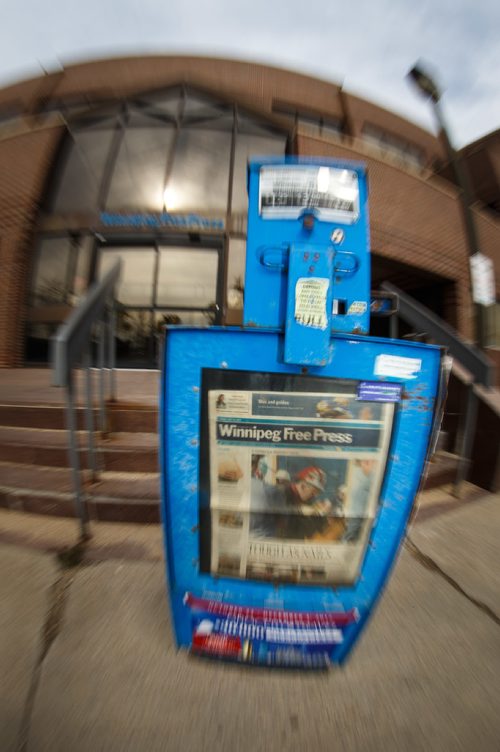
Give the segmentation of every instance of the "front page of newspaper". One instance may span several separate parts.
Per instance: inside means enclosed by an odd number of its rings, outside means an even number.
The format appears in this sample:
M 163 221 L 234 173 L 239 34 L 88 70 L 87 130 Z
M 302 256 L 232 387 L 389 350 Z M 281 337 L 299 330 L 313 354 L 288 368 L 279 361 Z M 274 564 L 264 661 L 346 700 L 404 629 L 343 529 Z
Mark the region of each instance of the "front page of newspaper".
M 352 583 L 357 578 L 376 513 L 391 433 L 394 410 L 393 402 L 371 402 L 358 399 L 354 383 L 352 393 L 265 392 L 211 389 L 207 392 L 210 458 L 211 572 L 218 575 L 277 581 L 331 584 Z

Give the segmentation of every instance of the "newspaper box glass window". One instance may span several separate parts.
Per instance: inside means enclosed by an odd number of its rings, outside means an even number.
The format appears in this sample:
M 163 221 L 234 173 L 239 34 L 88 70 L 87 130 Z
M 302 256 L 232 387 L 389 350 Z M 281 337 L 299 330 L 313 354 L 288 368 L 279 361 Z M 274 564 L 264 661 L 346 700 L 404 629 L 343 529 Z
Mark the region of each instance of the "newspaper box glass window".
M 201 465 L 202 498 L 209 501 L 209 519 L 205 508 L 201 525 L 201 568 L 214 574 L 255 580 L 329 584 L 352 584 L 357 578 L 377 512 L 380 488 L 385 469 L 395 407 L 395 402 L 372 402 L 360 399 L 360 382 L 336 379 L 321 379 L 304 376 L 278 377 L 274 374 L 251 374 L 205 369 L 202 382 L 202 452 L 209 453 Z
M 359 193 L 358 176 L 355 171 L 327 166 L 274 165 L 261 167 L 260 174 L 259 208 L 261 216 L 271 219 L 297 218 L 304 209 L 314 210 L 320 220 L 331 221 L 339 220 L 349 223 L 355 222 L 359 215 Z

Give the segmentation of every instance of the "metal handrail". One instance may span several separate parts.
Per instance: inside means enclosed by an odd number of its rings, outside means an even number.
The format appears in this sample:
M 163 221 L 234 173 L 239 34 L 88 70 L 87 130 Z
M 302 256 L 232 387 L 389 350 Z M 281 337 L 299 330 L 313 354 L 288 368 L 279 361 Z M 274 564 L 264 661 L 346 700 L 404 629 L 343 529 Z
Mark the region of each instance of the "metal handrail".
M 417 330 L 426 332 L 426 337 L 447 348 L 451 356 L 467 370 L 472 379 L 463 382 L 468 390 L 456 440 L 455 450 L 459 456 L 453 486 L 453 495 L 460 496 L 463 482 L 466 478 L 471 465 L 473 444 L 476 432 L 478 401 L 475 385 L 480 384 L 491 389 L 495 384 L 495 366 L 480 349 L 463 341 L 458 334 L 448 325 L 422 305 L 390 283 L 384 281 L 380 286 L 384 291 L 397 294 L 399 300 L 398 315 Z M 392 321 L 391 336 L 396 336 L 395 331 L 398 322 Z
M 87 540 L 90 536 L 88 525 L 89 519 L 80 475 L 81 467 L 76 434 L 77 430 L 75 382 L 73 369 L 78 365 L 82 365 L 85 371 L 86 401 L 85 408 L 89 463 L 94 481 L 98 475 L 94 439 L 94 418 L 92 400 L 92 381 L 91 377 L 92 347 L 95 331 L 98 330 L 99 409 L 101 433 L 107 431 L 107 421 L 104 378 L 106 348 L 108 355 L 107 371 L 109 369 L 109 402 L 115 399 L 116 388 L 114 372 L 116 359 L 115 346 L 115 317 L 114 294 L 121 270 L 121 262 L 119 258 L 101 280 L 94 283 L 68 318 L 59 328 L 51 340 L 52 385 L 66 388 L 66 422 L 69 435 L 69 458 L 72 472 L 76 511 L 80 522 L 81 540 Z
M 486 355 L 476 347 L 463 341 L 455 330 L 444 322 L 440 318 L 389 282 L 383 282 L 380 287 L 385 291 L 397 294 L 399 299 L 399 306 L 398 315 L 408 323 L 420 331 L 425 331 L 429 338 L 441 345 L 446 346 L 451 356 L 464 366 L 472 375 L 475 382 L 490 388 L 495 385 L 495 367 Z

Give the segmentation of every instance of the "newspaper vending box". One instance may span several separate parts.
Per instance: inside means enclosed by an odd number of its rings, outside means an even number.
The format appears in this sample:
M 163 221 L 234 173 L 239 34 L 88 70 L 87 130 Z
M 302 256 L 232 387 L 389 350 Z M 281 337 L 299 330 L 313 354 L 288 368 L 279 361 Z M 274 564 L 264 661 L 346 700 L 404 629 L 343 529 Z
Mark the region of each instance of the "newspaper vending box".
M 369 337 L 370 283 L 366 176 L 362 165 L 321 160 L 284 160 L 257 161 L 249 167 L 249 212 L 244 327 L 170 328 L 166 331 L 161 399 L 162 509 L 171 604 L 177 643 L 197 654 L 261 665 L 318 668 L 343 661 L 362 631 L 389 575 L 420 483 L 431 437 L 440 416 L 442 375 L 440 347 Z

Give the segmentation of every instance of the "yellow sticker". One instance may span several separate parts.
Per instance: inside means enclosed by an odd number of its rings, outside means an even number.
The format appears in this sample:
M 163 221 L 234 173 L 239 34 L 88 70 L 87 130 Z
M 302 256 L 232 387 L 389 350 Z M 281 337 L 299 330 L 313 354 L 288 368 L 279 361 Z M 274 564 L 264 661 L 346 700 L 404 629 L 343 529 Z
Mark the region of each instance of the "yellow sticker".
M 310 327 L 325 330 L 328 325 L 328 320 L 326 304 L 328 291 L 330 280 L 326 278 L 319 278 L 310 277 L 306 278 L 298 278 L 295 291 L 295 321 L 302 326 Z

